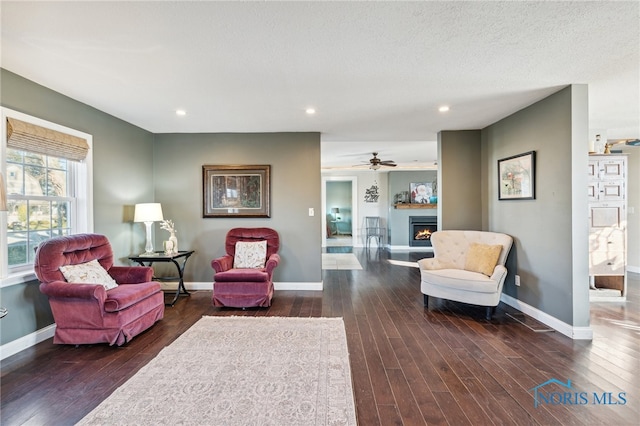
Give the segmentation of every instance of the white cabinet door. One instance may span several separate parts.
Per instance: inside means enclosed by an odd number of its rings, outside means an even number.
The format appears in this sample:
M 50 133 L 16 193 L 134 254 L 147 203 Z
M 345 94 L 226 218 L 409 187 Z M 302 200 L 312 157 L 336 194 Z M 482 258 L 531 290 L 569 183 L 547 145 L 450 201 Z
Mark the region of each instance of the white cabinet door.
M 625 215 L 624 203 L 601 203 L 589 206 L 589 220 L 592 231 L 596 228 L 616 228 L 621 229 L 624 225 L 622 222 Z
M 624 180 L 625 176 L 624 172 L 625 170 L 625 161 L 622 159 L 602 159 L 598 161 L 598 179 L 603 180 Z

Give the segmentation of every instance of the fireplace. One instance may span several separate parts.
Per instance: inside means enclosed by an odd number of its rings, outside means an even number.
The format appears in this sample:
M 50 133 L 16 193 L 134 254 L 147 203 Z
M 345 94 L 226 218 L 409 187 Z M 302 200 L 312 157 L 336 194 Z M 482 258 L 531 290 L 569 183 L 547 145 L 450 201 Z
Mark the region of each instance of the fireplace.
M 431 247 L 431 242 L 430 240 L 431 234 L 437 230 L 437 217 L 433 216 L 409 216 L 409 246 L 422 247 Z

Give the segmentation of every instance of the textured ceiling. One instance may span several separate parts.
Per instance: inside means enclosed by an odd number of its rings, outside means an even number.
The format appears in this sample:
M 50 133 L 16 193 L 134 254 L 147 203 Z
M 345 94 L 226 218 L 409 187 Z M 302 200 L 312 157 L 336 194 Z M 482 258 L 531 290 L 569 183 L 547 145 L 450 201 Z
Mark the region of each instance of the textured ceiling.
M 13 2 L 1 1 L 2 37 L 1 67 L 152 132 L 258 132 L 317 131 L 323 134 L 323 166 L 345 166 L 369 160 L 371 151 L 405 165 L 433 164 L 437 131 L 482 128 L 570 84 L 589 84 L 590 129 L 613 138 L 640 138 L 639 2 L 292 2 Z M 438 113 L 439 105 L 451 105 L 448 114 Z M 311 105 L 318 113 L 310 117 L 303 112 Z M 173 112 L 181 107 L 188 115 L 178 118 Z

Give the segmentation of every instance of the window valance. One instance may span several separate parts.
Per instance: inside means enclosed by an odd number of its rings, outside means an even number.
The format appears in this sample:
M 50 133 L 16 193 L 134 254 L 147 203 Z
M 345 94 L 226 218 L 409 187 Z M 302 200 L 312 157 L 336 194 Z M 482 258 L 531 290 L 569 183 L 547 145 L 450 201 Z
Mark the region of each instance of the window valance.
M 82 138 L 12 118 L 7 118 L 7 146 L 14 149 L 23 150 L 78 161 L 84 160 L 88 154 L 89 146 L 86 140 Z

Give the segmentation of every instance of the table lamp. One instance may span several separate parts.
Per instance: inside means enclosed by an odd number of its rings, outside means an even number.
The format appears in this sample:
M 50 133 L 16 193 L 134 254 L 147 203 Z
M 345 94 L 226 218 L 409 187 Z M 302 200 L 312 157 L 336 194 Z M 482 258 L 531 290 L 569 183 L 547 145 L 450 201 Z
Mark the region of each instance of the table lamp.
M 151 228 L 153 222 L 163 220 L 162 208 L 160 203 L 141 203 L 135 205 L 134 222 L 144 222 L 146 229 L 146 243 L 144 255 L 155 255 L 152 241 Z
M 334 220 L 338 220 L 337 218 L 337 214 L 340 212 L 339 209 L 340 208 L 335 207 L 331 209 L 331 211 L 334 216 Z

